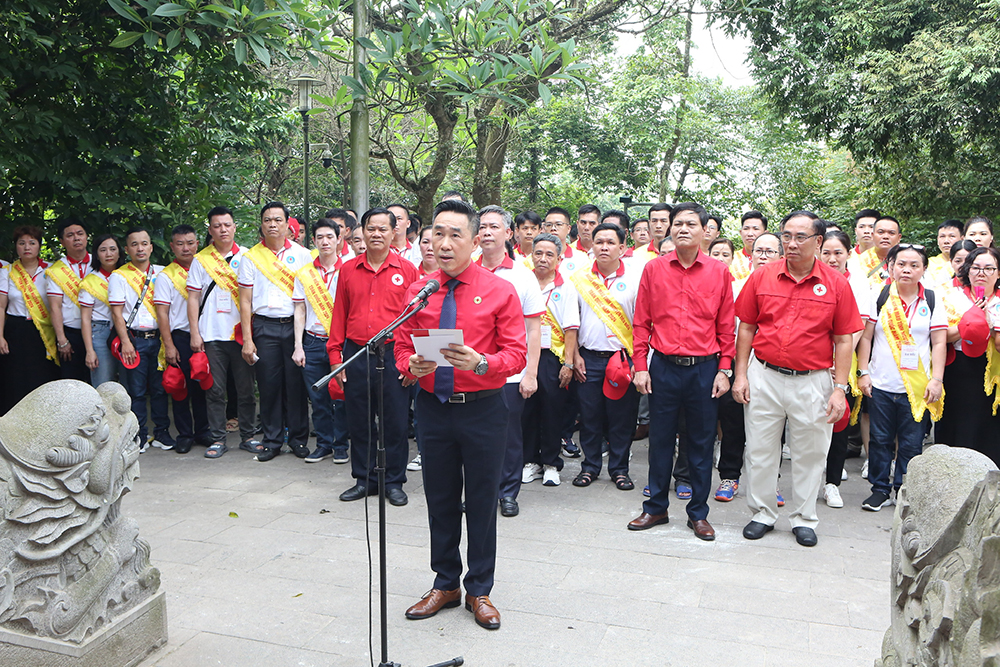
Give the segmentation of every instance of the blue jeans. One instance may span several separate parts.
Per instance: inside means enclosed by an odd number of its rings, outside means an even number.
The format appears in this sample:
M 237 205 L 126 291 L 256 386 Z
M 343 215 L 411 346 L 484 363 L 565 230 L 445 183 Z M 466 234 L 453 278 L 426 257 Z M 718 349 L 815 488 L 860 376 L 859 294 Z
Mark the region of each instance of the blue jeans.
M 132 400 L 132 411 L 138 419 L 140 444 L 145 444 L 147 436 L 147 418 L 146 399 L 148 394 L 154 426 L 154 435 L 163 445 L 171 445 L 176 444 L 169 431 L 170 423 L 168 411 L 168 397 L 162 385 L 162 372 L 157 369 L 157 359 L 160 347 L 160 341 L 158 337 L 149 339 L 134 339 L 134 346 L 141 359 L 135 369 L 125 369 L 125 386 Z
M 346 413 L 343 400 L 332 401 L 327 388 L 315 391 L 311 386 L 331 371 L 325 340 L 304 332 L 303 337 L 303 349 L 306 361 L 303 370 L 303 376 L 312 406 L 312 418 L 316 436 L 317 448 L 348 450 L 349 445 Z
M 90 371 L 91 385 L 97 387 L 106 382 L 115 380 L 124 370 L 119 362 L 114 356 L 107 345 L 107 339 L 111 329 L 111 321 L 92 320 L 92 346 L 98 358 L 98 367 Z
M 909 401 L 906 394 L 886 392 L 873 387 L 869 402 L 870 426 L 869 459 L 869 473 L 868 478 L 873 492 L 890 493 L 891 489 L 900 487 L 909 462 L 915 456 L 921 454 L 923 440 L 929 416 L 927 412 L 919 423 L 913 419 Z M 891 462 L 896 459 L 895 473 L 891 485 L 889 477 Z M 895 445 L 898 440 L 898 451 Z

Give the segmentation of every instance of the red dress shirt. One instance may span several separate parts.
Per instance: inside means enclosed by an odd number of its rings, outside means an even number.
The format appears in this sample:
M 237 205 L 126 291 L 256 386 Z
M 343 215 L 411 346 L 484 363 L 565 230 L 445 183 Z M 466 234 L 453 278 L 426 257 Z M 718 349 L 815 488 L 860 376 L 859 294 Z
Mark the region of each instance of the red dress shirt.
M 478 376 L 472 371 L 454 370 L 454 392 L 460 393 L 502 388 L 508 378 L 525 368 L 527 356 L 525 325 L 520 300 L 512 284 L 473 262 L 457 278 L 461 283 L 455 286 L 454 296 L 456 303 L 456 328 L 463 329 L 464 344 L 486 356 L 489 367 L 486 375 Z M 409 370 L 409 357 L 415 353 L 411 335 L 414 329 L 439 329 L 442 304 L 447 290 L 446 283 L 452 278 L 439 270 L 412 284 L 406 294 L 406 300 L 412 299 L 429 278 L 437 279 L 442 287 L 429 298 L 427 307 L 402 325 L 396 332 L 395 356 L 397 368 L 408 377 L 413 377 Z M 434 393 L 434 373 L 419 379 L 421 389 Z
M 730 369 L 735 352 L 735 311 L 733 299 L 732 276 L 726 264 L 711 259 L 699 250 L 695 262 L 685 270 L 675 252 L 653 259 L 646 264 L 638 288 L 633 326 L 634 349 L 633 360 L 637 371 L 646 371 L 649 346 L 663 354 L 685 356 L 704 356 L 720 354 L 719 369 Z
M 742 322 L 756 325 L 758 329 L 753 342 L 753 348 L 758 359 L 779 366 L 797 370 L 816 370 L 830 368 L 833 362 L 833 336 L 852 334 L 862 329 L 863 325 L 851 287 L 845 277 L 817 259 L 811 272 L 798 283 L 787 271 L 786 260 L 782 259 L 765 265 L 751 273 L 736 302 L 736 314 Z
M 367 261 L 367 253 L 343 263 L 338 281 L 327 349 L 332 366 L 341 363 L 343 346 L 346 338 L 361 346 L 395 319 L 401 312 L 405 303 L 404 296 L 408 288 L 418 277 L 415 265 L 391 251 L 376 272 Z

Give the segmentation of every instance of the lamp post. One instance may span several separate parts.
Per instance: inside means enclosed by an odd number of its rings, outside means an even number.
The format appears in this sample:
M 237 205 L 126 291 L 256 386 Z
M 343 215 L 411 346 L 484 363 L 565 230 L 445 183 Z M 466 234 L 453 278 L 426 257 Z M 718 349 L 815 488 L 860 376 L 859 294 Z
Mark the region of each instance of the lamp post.
M 323 80 L 303 73 L 291 80 L 297 84 L 298 98 L 298 110 L 302 116 L 304 137 L 303 171 L 304 181 L 304 208 L 302 224 L 302 231 L 305 238 L 306 247 L 310 247 L 310 229 L 309 225 L 310 209 L 309 170 L 310 153 L 309 134 L 309 112 L 312 108 L 312 96 L 313 86 L 322 85 Z

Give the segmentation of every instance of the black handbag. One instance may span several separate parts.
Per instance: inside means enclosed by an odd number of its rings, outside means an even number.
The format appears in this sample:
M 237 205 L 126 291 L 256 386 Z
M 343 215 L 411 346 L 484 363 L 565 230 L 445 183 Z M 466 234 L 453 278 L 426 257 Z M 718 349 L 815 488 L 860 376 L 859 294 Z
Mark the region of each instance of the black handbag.
M 126 322 L 126 330 L 130 343 L 134 346 L 134 337 L 131 331 L 130 326 L 137 314 L 138 310 L 142 305 L 146 293 L 147 293 L 151 280 L 150 272 L 147 272 L 142 291 Z M 118 336 L 116 328 L 112 326 L 106 341 L 109 350 L 114 350 L 113 343 Z

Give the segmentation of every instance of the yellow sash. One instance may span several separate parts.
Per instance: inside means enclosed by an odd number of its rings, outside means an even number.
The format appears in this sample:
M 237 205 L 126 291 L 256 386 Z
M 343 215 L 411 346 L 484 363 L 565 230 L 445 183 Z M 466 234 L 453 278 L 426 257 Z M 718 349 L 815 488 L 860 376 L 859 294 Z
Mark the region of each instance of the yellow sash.
M 184 299 L 188 299 L 188 292 L 186 284 L 189 270 L 174 262 L 170 264 L 161 271 L 169 277 L 175 288 Z
M 622 306 L 610 296 L 608 288 L 600 281 L 592 270 L 585 268 L 572 274 L 570 278 L 585 302 L 623 345 L 631 356 L 633 349 L 633 335 L 632 324 Z
M 135 292 L 137 299 L 142 293 L 146 277 L 146 273 L 138 269 L 131 263 L 127 263 L 114 272 L 124 277 L 128 285 Z M 143 304 L 156 322 L 156 313 L 153 298 L 154 291 L 152 282 L 153 278 L 151 278 L 151 283 L 145 294 Z
M 931 284 L 935 286 L 946 286 L 952 281 L 952 268 L 948 259 L 943 255 L 938 255 L 929 259 L 929 264 L 926 273 Z
M 1000 386 L 1000 353 L 996 349 L 991 336 L 987 349 L 987 363 L 984 376 L 984 388 L 986 395 L 993 396 L 992 413 L 996 417 L 998 407 L 1000 404 L 1000 393 L 994 394 L 998 386 Z
M 306 299 L 316 315 L 328 336 L 334 308 L 334 299 L 320 273 L 314 264 L 309 264 L 301 269 L 296 276 L 302 284 Z
M 63 260 L 59 260 L 45 271 L 46 277 L 54 282 L 72 301 L 77 306 L 79 306 L 78 299 L 82 281 L 74 270 L 69 267 Z
M 278 261 L 275 253 L 262 243 L 258 243 L 245 254 L 250 259 L 267 279 L 291 298 L 294 288 L 294 274 Z
M 741 281 L 746 279 L 750 274 L 752 270 L 751 260 L 739 249 L 735 254 L 732 262 L 730 265 L 730 271 L 736 281 Z
M 897 283 L 892 283 L 884 311 L 883 330 L 897 366 L 899 368 L 902 344 L 915 345 L 905 312 L 905 307 L 898 293 Z M 925 412 L 929 410 L 933 421 L 938 421 L 943 413 L 944 391 L 938 401 L 928 404 L 924 401 L 923 396 L 930 378 L 918 353 L 918 370 L 904 370 L 900 368 L 900 372 L 909 401 L 914 421 L 921 421 Z
M 861 267 L 863 275 L 870 284 L 883 284 L 885 281 L 881 274 L 881 269 L 875 270 L 883 261 L 879 260 L 874 247 L 867 250 L 858 256 L 858 262 Z
M 10 276 L 15 285 L 22 294 L 25 305 L 31 319 L 39 333 L 46 349 L 46 358 L 54 361 L 57 365 L 60 363 L 57 351 L 56 337 L 44 302 L 32 278 L 24 268 L 20 260 L 16 260 L 10 267 Z
M 97 271 L 86 276 L 81 283 L 80 288 L 87 292 L 106 305 L 109 305 L 108 286 L 108 281 Z
M 858 369 L 858 359 L 855 351 L 852 355 L 852 362 L 849 380 L 849 385 L 852 396 L 856 397 L 852 407 L 849 422 L 852 426 L 857 424 L 860 412 L 861 404 L 861 400 L 862 393 L 858 385 L 857 371 Z
M 551 336 L 550 349 L 552 353 L 556 355 L 561 363 L 565 363 L 565 334 L 548 304 L 546 304 L 546 312 L 542 315 L 541 322 L 541 326 L 551 326 Z
M 197 257 L 211 279 L 222 289 L 229 291 L 236 308 L 239 309 L 239 292 L 237 275 L 231 266 L 218 251 L 214 245 L 209 245 L 198 253 Z

